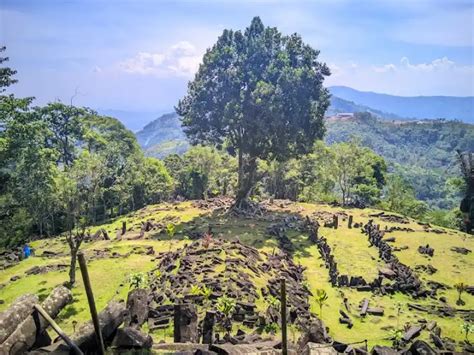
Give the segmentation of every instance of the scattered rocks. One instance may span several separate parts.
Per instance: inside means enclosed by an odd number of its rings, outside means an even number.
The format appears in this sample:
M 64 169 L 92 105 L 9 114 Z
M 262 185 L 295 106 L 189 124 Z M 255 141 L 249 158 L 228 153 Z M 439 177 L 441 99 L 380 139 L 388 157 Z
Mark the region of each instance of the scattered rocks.
M 463 247 L 452 247 L 450 250 L 454 252 L 459 253 L 465 255 L 466 255 L 472 252 L 471 250 Z
M 421 254 L 430 255 L 428 256 L 433 257 L 434 255 L 434 249 L 427 244 L 426 246 L 419 246 L 418 248 L 418 252 Z

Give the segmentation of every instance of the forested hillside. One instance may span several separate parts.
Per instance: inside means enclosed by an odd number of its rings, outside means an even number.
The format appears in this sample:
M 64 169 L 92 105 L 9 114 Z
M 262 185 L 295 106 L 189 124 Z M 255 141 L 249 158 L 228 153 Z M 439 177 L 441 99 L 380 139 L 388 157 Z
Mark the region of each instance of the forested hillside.
M 408 180 L 415 190 L 418 198 L 440 208 L 453 208 L 459 201 L 458 196 L 452 194 L 452 187 L 448 183 L 450 178 L 459 176 L 459 170 L 457 163 L 456 150 L 467 151 L 474 151 L 474 125 L 463 123 L 458 121 L 430 120 L 412 122 L 390 121 L 378 120 L 368 114 L 358 114 L 354 119 L 344 120 L 333 118 L 327 120 L 327 128 L 326 143 L 331 144 L 355 138 L 359 139 L 362 145 L 372 149 L 386 159 L 393 171 L 397 172 Z
M 362 145 L 371 149 L 385 158 L 389 166 L 389 170 L 403 176 L 414 189 L 418 199 L 427 202 L 429 206 L 446 209 L 453 209 L 459 202 L 458 190 L 453 186 L 456 182 L 448 179 L 459 176 L 459 169 L 457 163 L 456 150 L 467 151 L 474 151 L 474 125 L 463 123 L 458 121 L 438 120 L 408 121 L 382 120 L 366 113 L 356 115 L 351 119 L 332 117 L 326 120 L 327 131 L 325 141 L 329 144 L 347 141 L 354 138 L 360 141 Z M 144 150 L 146 155 L 162 158 L 172 153 L 181 154 L 190 147 L 184 137 L 178 115 L 171 113 L 158 118 L 137 134 L 138 141 Z M 354 103 L 346 108 L 360 108 Z

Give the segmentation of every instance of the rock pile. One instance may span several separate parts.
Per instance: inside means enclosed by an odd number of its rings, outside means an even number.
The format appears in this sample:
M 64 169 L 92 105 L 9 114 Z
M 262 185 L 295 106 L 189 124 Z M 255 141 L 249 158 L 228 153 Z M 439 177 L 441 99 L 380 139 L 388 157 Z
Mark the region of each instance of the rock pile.
M 379 250 L 379 255 L 382 260 L 386 262 L 393 274 L 389 276 L 386 274 L 380 276 L 393 280 L 392 285 L 382 284 L 380 277 L 377 284 L 382 293 L 391 293 L 398 291 L 410 294 L 415 297 L 427 296 L 427 291 L 422 288 L 421 282 L 411 268 L 400 262 L 396 256 L 392 252 L 392 248 L 383 238 L 384 232 L 380 230 L 379 226 L 374 224 L 372 220 L 371 220 L 364 226 L 363 231 L 368 237 L 371 246 L 376 246 Z
M 303 285 L 303 267 L 295 264 L 286 253 L 271 255 L 244 245 L 237 241 L 231 242 L 215 239 L 206 247 L 202 240 L 195 241 L 181 249 L 171 252 L 159 254 L 156 258 L 158 265 L 150 274 L 150 287 L 151 291 L 148 316 L 149 329 L 166 328 L 172 323 L 174 311 L 172 304 L 186 304 L 205 305 L 207 309 L 215 309 L 219 298 L 225 295 L 237 301 L 231 320 L 251 328 L 259 327 L 276 321 L 280 314 L 271 313 L 258 313 L 256 301 L 268 299 L 269 296 L 280 298 L 280 279 L 284 277 L 287 287 L 287 301 L 291 321 L 307 322 L 310 318 L 308 297 L 310 293 Z M 195 292 L 199 290 L 209 290 L 207 294 L 203 292 Z M 218 311 L 216 317 L 220 316 Z

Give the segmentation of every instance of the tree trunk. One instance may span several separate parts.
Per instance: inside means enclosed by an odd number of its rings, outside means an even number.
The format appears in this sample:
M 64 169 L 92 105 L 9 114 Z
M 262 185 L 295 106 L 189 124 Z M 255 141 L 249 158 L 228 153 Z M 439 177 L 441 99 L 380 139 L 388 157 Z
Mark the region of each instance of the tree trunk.
M 74 285 L 76 281 L 76 269 L 77 251 L 79 251 L 75 248 L 71 248 L 71 258 L 69 274 L 69 283 L 71 287 L 74 286 Z
M 241 161 L 240 152 L 239 150 L 239 180 L 238 190 L 236 195 L 235 202 L 232 208 L 239 209 L 246 209 L 250 207 L 249 199 L 251 192 L 254 187 L 256 180 L 257 165 L 256 158 L 250 158 L 247 162 Z

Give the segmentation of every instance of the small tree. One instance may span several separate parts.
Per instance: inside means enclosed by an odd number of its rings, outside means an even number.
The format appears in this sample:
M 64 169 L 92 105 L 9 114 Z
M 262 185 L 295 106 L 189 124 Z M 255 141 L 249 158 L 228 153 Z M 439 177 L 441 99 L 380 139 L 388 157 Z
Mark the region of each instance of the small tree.
M 325 290 L 321 289 L 317 289 L 316 292 L 315 298 L 316 302 L 319 306 L 320 312 L 320 317 L 322 321 L 322 310 L 323 306 L 326 302 L 328 300 L 328 296 Z
M 457 290 L 458 294 L 458 299 L 456 302 L 457 305 L 464 305 L 465 303 L 462 299 L 461 297 L 463 292 L 466 291 L 467 287 L 467 285 L 462 282 L 461 282 L 454 284 L 454 288 Z
M 174 224 L 172 223 L 168 223 L 166 227 L 166 232 L 170 239 L 172 239 L 174 236 L 176 232 L 176 229 Z
M 465 338 L 465 342 L 468 343 L 469 343 L 469 334 L 474 332 L 474 324 L 466 322 L 461 325 L 461 330 L 463 334 L 464 332 Z
M 131 275 L 130 274 L 129 280 L 130 288 L 143 288 L 147 287 L 148 283 L 148 278 L 146 274 L 144 273 L 135 273 Z
M 230 331 L 232 326 L 231 318 L 233 313 L 235 309 L 235 304 L 236 306 L 235 300 L 224 295 L 224 296 L 219 297 L 217 300 L 217 310 L 222 313 L 224 317 L 223 322 L 223 326 L 224 328 L 227 332 L 228 335 Z

